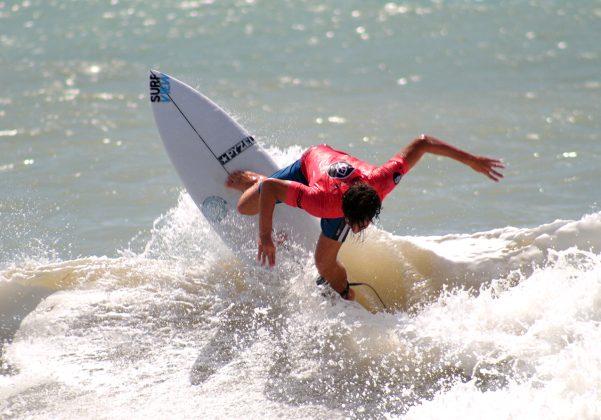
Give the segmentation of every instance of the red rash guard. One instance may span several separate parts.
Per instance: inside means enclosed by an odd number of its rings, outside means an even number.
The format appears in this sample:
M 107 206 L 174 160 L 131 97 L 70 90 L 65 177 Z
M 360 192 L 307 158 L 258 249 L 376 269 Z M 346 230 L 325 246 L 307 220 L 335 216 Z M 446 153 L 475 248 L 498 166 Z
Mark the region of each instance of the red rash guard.
M 410 168 L 403 157 L 398 154 L 394 156 L 380 167 L 367 163 L 345 153 L 336 150 L 326 145 L 310 147 L 301 158 L 301 170 L 308 182 L 308 186 L 294 181 L 289 183 L 285 203 L 291 206 L 301 208 L 314 216 L 322 218 L 336 218 L 343 217 L 342 206 L 342 197 L 352 184 L 359 182 L 366 183 L 374 188 L 382 201 L 390 193 Z

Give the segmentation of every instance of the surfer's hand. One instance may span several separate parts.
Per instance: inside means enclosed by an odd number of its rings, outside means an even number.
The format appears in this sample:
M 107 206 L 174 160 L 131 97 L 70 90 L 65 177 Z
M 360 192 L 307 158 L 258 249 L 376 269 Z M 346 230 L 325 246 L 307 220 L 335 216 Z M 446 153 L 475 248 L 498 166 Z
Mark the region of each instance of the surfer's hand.
M 355 300 L 355 293 L 353 289 L 351 288 L 350 287 L 348 294 L 346 298 L 346 300 L 353 301 Z
M 501 169 L 505 168 L 501 160 L 488 158 L 481 156 L 473 156 L 469 162 L 469 166 L 476 171 L 485 175 L 492 180 L 496 182 L 503 178 L 503 174 L 496 169 Z
M 261 263 L 261 265 L 265 265 L 267 262 L 272 268 L 275 264 L 275 257 L 276 249 L 270 234 L 270 237 L 260 237 L 258 247 L 258 254 L 257 258 Z

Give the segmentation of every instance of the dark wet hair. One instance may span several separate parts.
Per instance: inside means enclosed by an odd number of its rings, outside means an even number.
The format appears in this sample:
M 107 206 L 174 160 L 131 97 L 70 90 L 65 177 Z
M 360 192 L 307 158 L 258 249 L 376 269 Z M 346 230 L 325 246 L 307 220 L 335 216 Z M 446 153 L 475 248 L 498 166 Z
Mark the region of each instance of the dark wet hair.
M 349 224 L 361 224 L 367 221 L 371 222 L 373 219 L 378 217 L 381 210 L 381 200 L 376 191 L 373 187 L 365 183 L 356 183 L 347 190 L 343 196 L 342 205 L 343 212 Z

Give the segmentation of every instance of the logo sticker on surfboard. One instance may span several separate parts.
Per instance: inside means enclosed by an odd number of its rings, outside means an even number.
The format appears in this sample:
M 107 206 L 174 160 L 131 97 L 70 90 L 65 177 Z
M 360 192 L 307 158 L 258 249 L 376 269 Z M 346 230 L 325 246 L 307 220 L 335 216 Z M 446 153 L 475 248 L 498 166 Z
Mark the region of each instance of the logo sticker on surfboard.
M 210 222 L 214 223 L 218 223 L 222 221 L 226 216 L 228 212 L 228 205 L 226 201 L 222 197 L 216 196 L 209 196 L 202 202 L 201 209 L 203 214 Z
M 255 140 L 252 136 L 248 136 L 243 139 L 229 149 L 220 156 L 219 155 L 218 159 L 223 166 L 224 165 L 255 144 Z
M 167 75 L 161 74 L 159 76 L 152 72 L 151 71 L 149 83 L 150 93 L 150 101 L 154 103 L 155 102 L 171 102 L 170 96 L 171 90 L 171 84 Z

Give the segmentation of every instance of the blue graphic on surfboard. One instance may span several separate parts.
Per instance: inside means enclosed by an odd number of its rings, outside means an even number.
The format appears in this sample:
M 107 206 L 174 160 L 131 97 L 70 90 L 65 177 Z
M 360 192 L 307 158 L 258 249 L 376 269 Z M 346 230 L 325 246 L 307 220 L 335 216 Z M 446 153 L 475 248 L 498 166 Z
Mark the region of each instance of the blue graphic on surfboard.
M 214 102 L 184 83 L 163 73 L 151 70 L 149 80 L 150 98 L 155 120 L 168 155 L 187 191 L 204 216 L 224 242 L 239 256 L 255 261 L 258 218 L 238 215 L 236 205 L 240 193 L 224 186 L 228 175 L 237 170 L 249 170 L 262 174 L 270 175 L 279 169 L 276 163 L 248 132 Z M 274 214 L 274 229 L 277 236 L 312 252 L 320 232 L 318 221 L 303 211 L 286 205 L 278 205 Z

